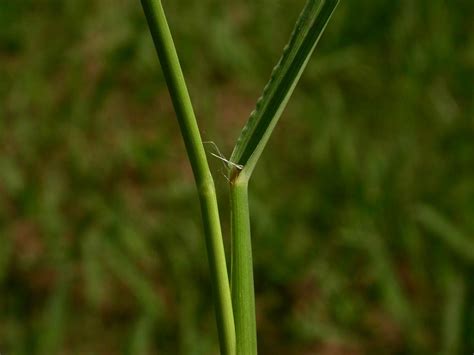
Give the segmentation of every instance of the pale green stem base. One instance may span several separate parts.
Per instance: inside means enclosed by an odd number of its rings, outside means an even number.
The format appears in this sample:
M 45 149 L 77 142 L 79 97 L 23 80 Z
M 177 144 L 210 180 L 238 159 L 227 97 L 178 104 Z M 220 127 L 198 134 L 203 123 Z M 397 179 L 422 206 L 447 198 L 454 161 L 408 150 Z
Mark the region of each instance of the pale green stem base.
M 231 281 L 231 287 L 235 326 L 236 338 L 236 355 L 253 355 L 257 354 L 257 343 L 254 288 L 253 269 L 251 241 L 250 221 L 248 199 L 248 181 L 245 179 L 242 180 L 238 177 L 230 182 L 232 238 L 232 258 Z

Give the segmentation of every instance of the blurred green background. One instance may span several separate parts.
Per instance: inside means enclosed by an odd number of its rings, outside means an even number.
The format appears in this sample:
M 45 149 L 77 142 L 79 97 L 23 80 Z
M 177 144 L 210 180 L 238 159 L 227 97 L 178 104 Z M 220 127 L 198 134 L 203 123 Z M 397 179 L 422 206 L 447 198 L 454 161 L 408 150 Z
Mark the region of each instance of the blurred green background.
M 470 0 L 342 0 L 253 177 L 251 192 L 259 346 L 260 354 L 466 354 L 474 351 L 474 39 L 474 2 Z M 217 339 L 197 195 L 171 103 L 138 0 L 63 1 L 47 0 L 0 0 L 0 354 L 215 354 Z M 215 0 L 163 0 L 205 140 L 213 140 L 227 157 L 283 48 L 304 0 L 244 0 L 231 2 Z M 209 155 L 217 185 L 227 246 L 229 221 L 226 182 L 221 163 Z

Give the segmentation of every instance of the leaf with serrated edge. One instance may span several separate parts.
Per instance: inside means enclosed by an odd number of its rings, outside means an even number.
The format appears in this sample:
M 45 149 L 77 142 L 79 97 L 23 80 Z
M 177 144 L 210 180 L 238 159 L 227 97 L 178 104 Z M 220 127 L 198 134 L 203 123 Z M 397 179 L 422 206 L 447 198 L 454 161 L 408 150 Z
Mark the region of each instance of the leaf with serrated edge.
M 314 50 L 339 0 L 309 0 L 302 12 L 296 24 L 288 44 L 285 48 L 282 56 L 272 73 L 271 77 L 247 123 L 243 129 L 235 147 L 230 160 L 236 164 L 243 166 L 241 173 L 249 178 L 263 150 L 296 85 Z

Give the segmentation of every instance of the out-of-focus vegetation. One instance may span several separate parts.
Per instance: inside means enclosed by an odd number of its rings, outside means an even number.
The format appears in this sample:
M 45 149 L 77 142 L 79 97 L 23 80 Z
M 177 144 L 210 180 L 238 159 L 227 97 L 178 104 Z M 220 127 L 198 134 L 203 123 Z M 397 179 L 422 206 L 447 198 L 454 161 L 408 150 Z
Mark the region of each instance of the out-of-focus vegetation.
M 342 1 L 254 175 L 251 200 L 260 353 L 289 354 L 458 354 L 474 352 L 474 41 L 474 2 L 468 0 Z M 0 353 L 8 354 L 211 354 L 218 348 L 206 258 L 196 193 L 170 101 L 138 0 L 102 1 L 4 0 L 0 2 Z M 227 156 L 282 50 L 304 0 L 253 1 L 164 0 L 205 140 L 213 140 Z M 223 210 L 227 210 L 226 182 L 219 161 L 213 160 Z M 222 215 L 224 230 L 228 230 L 228 215 Z

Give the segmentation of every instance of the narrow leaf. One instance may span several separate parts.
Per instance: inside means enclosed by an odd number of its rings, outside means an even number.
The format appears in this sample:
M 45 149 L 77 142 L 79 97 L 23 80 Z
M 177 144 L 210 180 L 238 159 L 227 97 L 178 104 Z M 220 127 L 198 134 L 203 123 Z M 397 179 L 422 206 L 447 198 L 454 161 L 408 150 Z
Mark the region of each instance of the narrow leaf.
M 444 290 L 444 304 L 442 330 L 442 345 L 440 353 L 445 355 L 462 353 L 461 349 L 462 347 L 463 321 L 467 306 L 467 285 L 469 277 L 459 268 L 455 266 L 449 258 L 448 261 L 444 266 L 443 280 Z
M 273 71 L 270 80 L 265 88 L 261 97 L 258 101 L 255 110 L 251 115 L 238 140 L 230 160 L 235 163 L 243 166 L 247 176 L 250 175 L 290 97 L 323 32 L 339 0 L 309 0 L 302 12 L 296 24 L 288 44 L 280 60 Z
M 418 207 L 416 216 L 419 222 L 425 226 L 429 230 L 456 254 L 467 262 L 474 263 L 474 241 L 469 238 L 447 219 L 438 212 L 438 211 L 431 207 L 426 205 L 422 205 Z

